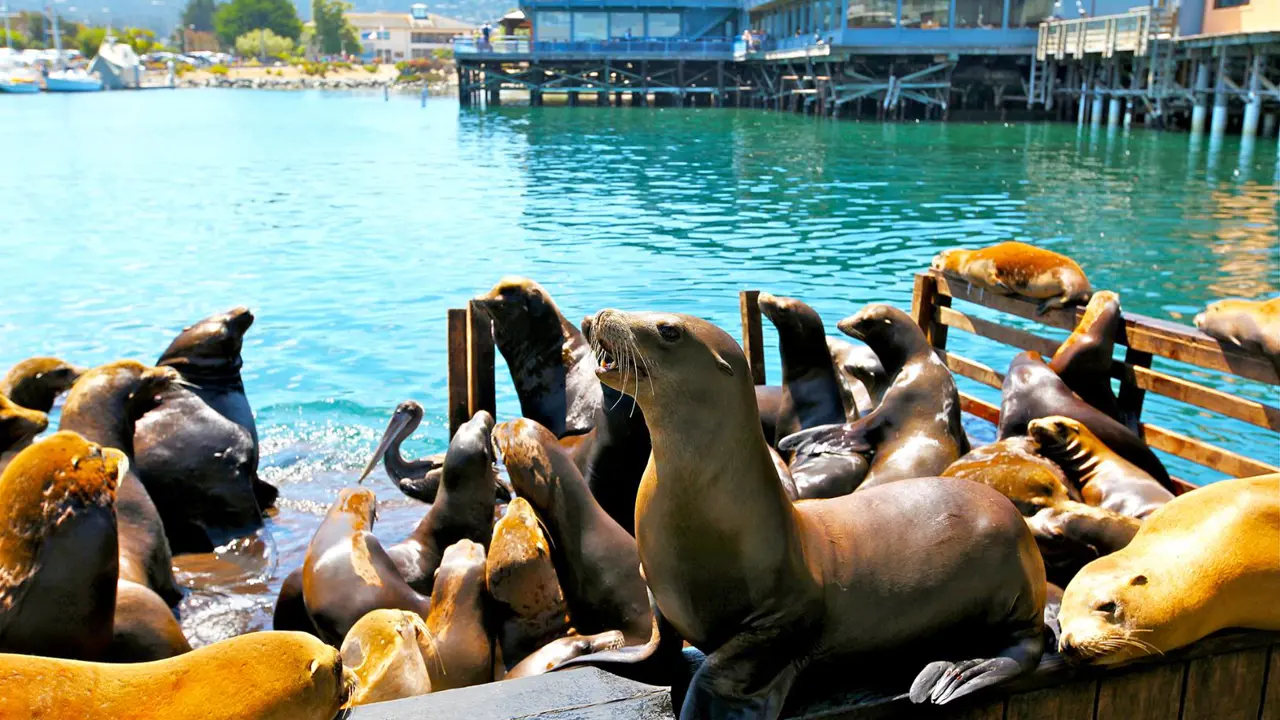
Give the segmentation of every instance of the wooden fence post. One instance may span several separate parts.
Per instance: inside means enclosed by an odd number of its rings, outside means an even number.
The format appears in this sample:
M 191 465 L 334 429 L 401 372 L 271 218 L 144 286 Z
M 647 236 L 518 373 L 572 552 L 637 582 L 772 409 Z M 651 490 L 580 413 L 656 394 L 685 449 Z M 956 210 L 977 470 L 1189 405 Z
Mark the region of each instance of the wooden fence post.
M 469 419 L 468 339 L 468 324 L 467 309 L 448 309 L 447 314 L 447 333 L 448 403 L 447 410 L 450 439 L 458 428 Z
M 938 292 L 937 278 L 927 273 L 922 273 L 915 276 L 911 314 L 913 319 L 921 328 L 930 344 L 938 350 L 945 350 L 948 327 L 936 321 L 936 307 L 950 307 L 951 298 Z
M 762 336 L 761 315 L 758 304 L 759 291 L 753 290 L 744 290 L 739 292 L 741 321 L 743 329 L 743 348 L 750 366 L 753 380 L 756 385 L 766 385 L 766 378 Z
M 484 410 L 496 416 L 495 381 L 495 352 L 491 320 L 472 300 L 467 307 L 467 328 L 468 332 L 467 353 L 468 397 L 468 419 L 480 410 Z

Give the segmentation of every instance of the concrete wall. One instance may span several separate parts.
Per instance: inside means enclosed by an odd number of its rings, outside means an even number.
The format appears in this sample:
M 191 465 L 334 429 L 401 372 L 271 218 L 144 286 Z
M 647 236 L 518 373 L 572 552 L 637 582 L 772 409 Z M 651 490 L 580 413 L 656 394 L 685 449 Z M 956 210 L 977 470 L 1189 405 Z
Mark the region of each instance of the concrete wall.
M 1181 0 L 1178 18 L 1178 33 L 1182 36 L 1201 35 L 1203 24 L 1206 0 Z M 1214 0 L 1208 0 L 1209 5 Z
M 1214 9 L 1215 0 L 1205 0 L 1205 5 L 1202 32 L 1206 34 L 1224 34 L 1246 32 L 1280 31 L 1280 0 L 1251 0 L 1249 4 L 1237 7 Z

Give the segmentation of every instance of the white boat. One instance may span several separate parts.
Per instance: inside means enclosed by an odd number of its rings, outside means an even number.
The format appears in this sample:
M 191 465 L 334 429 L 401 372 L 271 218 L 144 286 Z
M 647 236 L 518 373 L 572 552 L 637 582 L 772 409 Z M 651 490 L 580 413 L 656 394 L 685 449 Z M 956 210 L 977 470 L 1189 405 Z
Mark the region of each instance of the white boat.
M 45 90 L 49 92 L 87 92 L 100 91 L 104 88 L 101 79 L 80 69 L 65 69 L 49 72 L 45 79 Z
M 24 70 L 0 71 L 0 93 L 37 93 L 41 90 L 38 75 Z

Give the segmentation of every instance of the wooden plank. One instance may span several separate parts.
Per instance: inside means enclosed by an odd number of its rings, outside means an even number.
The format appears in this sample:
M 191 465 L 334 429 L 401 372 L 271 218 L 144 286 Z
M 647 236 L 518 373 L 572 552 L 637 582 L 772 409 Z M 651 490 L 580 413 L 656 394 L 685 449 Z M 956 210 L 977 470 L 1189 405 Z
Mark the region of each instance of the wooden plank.
M 1269 648 L 1257 648 L 1228 654 L 1212 656 L 1192 660 L 1188 665 L 1185 695 L 1183 702 L 1182 720 L 1258 720 L 1261 708 L 1264 679 Z
M 1000 413 L 999 407 L 986 402 L 965 393 L 959 393 L 961 411 L 979 418 L 998 425 L 999 421 Z
M 950 305 L 950 297 L 938 294 L 937 278 L 926 274 L 917 274 L 914 283 L 911 314 L 913 319 L 922 330 L 932 346 L 941 349 L 946 348 L 947 332 L 946 326 L 937 321 L 937 312 Z
M 761 315 L 758 304 L 759 291 L 753 290 L 744 290 L 739 292 L 741 320 L 743 329 L 743 348 L 751 369 L 754 385 L 766 385 L 766 378 L 761 319 Z
M 1004 375 L 985 365 L 958 355 L 944 351 L 943 358 L 949 369 L 954 373 L 995 388 L 1001 388 L 1004 380 Z
M 1005 720 L 1040 720 L 1044 718 L 1082 719 L 1093 717 L 1097 692 L 1097 681 L 1089 680 L 1016 695 L 1009 698 L 1006 707 Z
M 1144 437 L 1149 446 L 1214 469 L 1233 477 L 1247 477 L 1256 475 L 1280 472 L 1280 468 L 1212 445 L 1204 442 L 1157 426 L 1142 424 Z
M 1260 720 L 1280 720 L 1280 645 L 1276 645 L 1271 648 L 1270 653 L 1267 681 L 1264 693 L 1263 705 L 1260 715 Z
M 1139 388 L 1207 410 L 1213 411 L 1264 428 L 1280 431 L 1280 408 L 1206 387 L 1154 370 L 1132 367 L 1134 383 Z M 1116 366 L 1125 367 L 1117 363 Z
M 451 438 L 458 428 L 469 419 L 467 412 L 469 403 L 468 350 L 467 346 L 468 330 L 467 310 L 461 309 L 448 309 L 447 314 L 447 370 L 449 434 Z
M 1157 665 L 1111 677 L 1100 678 L 1097 707 L 1095 720 L 1127 720 L 1143 718 L 1177 718 L 1180 708 L 1181 694 L 1186 667 L 1185 662 L 1166 665 Z
M 1136 372 L 1138 368 L 1150 368 L 1153 357 L 1150 353 L 1139 351 L 1128 347 L 1125 357 L 1125 363 L 1123 367 L 1119 393 L 1117 397 L 1117 405 L 1122 417 L 1127 425 L 1134 426 L 1140 421 L 1146 391 L 1136 382 Z
M 1027 332 L 988 321 L 948 308 L 939 308 L 936 317 L 938 322 L 944 326 L 951 327 L 1024 350 L 1031 350 L 1040 353 L 1048 362 L 1059 347 L 1059 342 Z
M 480 410 L 484 410 L 496 416 L 495 376 L 495 347 L 492 331 L 492 322 L 488 315 L 472 301 L 467 307 L 467 327 L 468 419 Z

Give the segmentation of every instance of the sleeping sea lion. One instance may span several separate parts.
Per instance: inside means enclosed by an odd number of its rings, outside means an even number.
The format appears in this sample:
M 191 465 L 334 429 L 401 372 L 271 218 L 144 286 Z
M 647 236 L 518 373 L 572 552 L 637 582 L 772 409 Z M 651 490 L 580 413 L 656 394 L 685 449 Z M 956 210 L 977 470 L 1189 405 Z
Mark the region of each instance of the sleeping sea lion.
M 446 548 L 440 563 L 431 598 L 431 612 L 425 619 L 432 641 L 428 646 L 427 667 L 432 691 L 461 688 L 490 682 L 493 678 L 493 651 L 485 617 L 485 547 L 470 540 L 462 539 Z
M 1065 416 L 1081 422 L 1109 448 L 1153 477 L 1168 490 L 1174 490 L 1169 474 L 1161 462 L 1141 438 L 1125 426 L 1081 399 L 1043 361 L 1038 353 L 1029 351 L 1018 354 L 1012 361 L 1002 387 L 998 439 L 1028 434 L 1028 425 L 1032 420 L 1053 416 Z
M 516 497 L 507 507 L 505 514 L 495 525 L 486 562 L 486 582 L 488 593 L 494 602 L 493 625 L 497 628 L 495 639 L 500 647 L 504 670 L 514 667 L 531 654 L 554 640 L 569 634 L 571 629 L 567 606 L 551 558 L 551 551 L 532 507 L 523 497 Z
M 1196 316 L 1194 321 L 1197 328 L 1214 339 L 1239 346 L 1247 351 L 1262 354 L 1270 358 L 1280 375 L 1280 296 L 1266 301 L 1255 301 L 1236 299 L 1221 300 L 1208 305 L 1206 310 Z
M 1091 298 L 1081 319 L 1071 334 L 1057 349 L 1049 363 L 1050 368 L 1060 377 L 1069 389 L 1090 405 L 1136 432 L 1137 418 L 1126 419 L 1120 411 L 1116 397 L 1112 390 L 1110 373 L 1116 335 L 1124 325 L 1118 296 L 1110 291 L 1099 291 Z
M 44 412 L 27 408 L 12 401 L 4 395 L 0 393 L 0 473 L 17 453 L 29 446 L 36 436 L 43 432 L 48 427 L 48 417 Z
M 649 637 L 652 626 L 634 538 L 604 512 L 587 488 L 573 461 L 548 430 L 530 419 L 520 419 L 500 424 L 493 430 L 494 447 L 506 467 L 517 494 L 529 502 L 546 527 L 553 562 L 575 629 L 587 635 L 613 629 L 622 630 L 630 642 L 640 642 Z
M 71 389 L 62 411 L 59 429 L 77 432 L 86 439 L 104 446 L 116 448 L 132 458 L 135 422 L 154 404 L 154 399 L 182 380 L 173 368 L 149 367 L 133 361 L 120 361 L 95 368 L 83 374 Z M 169 606 L 176 606 L 183 594 L 173 575 L 171 552 L 160 515 L 145 488 L 130 467 L 121 481 L 116 494 L 116 508 L 120 558 L 119 577 L 152 588 Z
M 215 315 L 185 329 L 162 355 L 157 365 L 176 369 L 187 384 L 172 385 L 157 395 L 155 406 L 138 419 L 133 437 L 135 470 L 160 511 L 173 552 L 209 552 L 235 538 L 245 536 L 263 527 L 262 511 L 274 503 L 276 490 L 257 477 L 258 451 L 256 428 L 240 374 L 243 337 L 255 318 L 246 308 L 237 308 L 227 313 Z
M 594 318 L 592 340 L 600 358 L 599 376 L 605 384 L 634 391 L 649 423 L 655 449 L 638 496 L 636 529 L 640 558 L 660 617 L 658 642 L 579 658 L 569 664 L 604 663 L 617 672 L 662 654 L 664 624 L 707 655 L 685 695 L 680 717 L 777 718 L 796 676 L 813 665 L 884 661 L 895 654 L 927 664 L 909 692 L 913 701 L 944 703 L 1033 670 L 1041 654 L 1046 578 L 1032 535 L 1011 502 L 989 487 L 953 478 L 911 479 L 833 499 L 791 503 L 783 493 L 760 431 L 747 360 L 733 338 L 709 323 L 687 315 L 603 310 Z M 624 346 L 641 362 L 624 366 L 615 359 Z
M 1090 299 L 1092 288 L 1083 271 L 1077 263 L 1064 255 L 1020 242 L 1004 242 L 976 250 L 958 248 L 945 250 L 934 257 L 931 267 L 1002 295 L 1015 294 L 1040 301 L 1037 313 L 1043 313 L 1047 310 L 1085 302 Z
M 59 432 L 19 452 L 0 477 L 0 652 L 91 660 L 103 659 L 112 640 L 112 617 L 115 610 L 118 554 L 114 505 L 117 487 L 127 471 L 128 460 L 121 451 L 92 444 L 73 432 Z M 4 713 L 7 691 L 0 691 L 0 717 L 20 717 Z
M 785 437 L 812 427 L 846 422 L 847 414 L 822 319 L 813 308 L 799 300 L 761 292 L 758 299 L 759 309 L 777 329 L 783 377 L 783 399 L 776 430 L 775 443 Z
M 378 609 L 367 613 L 348 632 L 341 646 L 342 665 L 353 673 L 355 681 L 349 704 L 353 706 L 417 696 L 431 692 L 431 684 L 426 665 L 432 639 L 424 620 L 414 612 L 395 609 Z
M 1109 666 L 1146 655 L 1168 653 L 1224 628 L 1280 630 L 1280 490 L 1280 474 L 1215 482 L 1179 496 L 1149 515 L 1128 547 L 1088 564 L 1065 589 L 1059 618 L 1061 626 L 1060 651 L 1071 659 Z
M 1081 422 L 1067 417 L 1051 416 L 1030 421 L 1028 431 L 1040 454 L 1052 460 L 1064 469 L 1087 503 L 1126 516 L 1143 519 L 1175 496 L 1151 476 L 1107 447 Z
M 34 357 L 20 362 L 12 367 L 0 381 L 0 393 L 22 407 L 46 413 L 50 412 L 58 395 L 67 391 L 85 370 L 57 358 L 47 357 Z

